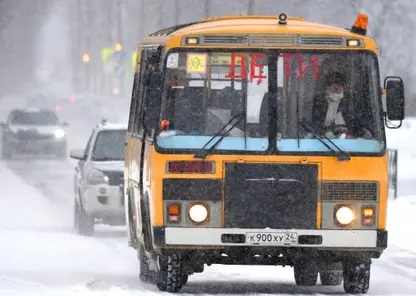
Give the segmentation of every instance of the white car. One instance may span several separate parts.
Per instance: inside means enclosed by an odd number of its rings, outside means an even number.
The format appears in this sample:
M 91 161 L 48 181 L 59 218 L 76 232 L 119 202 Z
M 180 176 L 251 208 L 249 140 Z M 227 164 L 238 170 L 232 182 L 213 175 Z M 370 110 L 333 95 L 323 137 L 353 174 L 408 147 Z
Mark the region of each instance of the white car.
M 61 159 L 67 158 L 67 143 L 66 134 L 63 128 L 69 125 L 65 122 L 60 122 L 55 112 L 49 109 L 29 108 L 23 108 L 21 109 L 15 109 L 11 111 L 6 121 L 0 124 L 3 126 L 2 139 L 2 159 L 10 159 L 14 155 L 22 153 L 47 153 L 52 154 Z
M 124 159 L 127 125 L 117 124 L 111 124 L 104 121 L 94 128 L 85 149 L 78 149 L 70 151 L 70 157 L 78 160 L 78 164 L 75 169 L 74 186 L 75 199 L 74 214 L 74 227 L 79 234 L 86 235 L 94 235 L 94 227 L 96 223 L 106 224 L 114 226 L 125 225 L 124 194 Z

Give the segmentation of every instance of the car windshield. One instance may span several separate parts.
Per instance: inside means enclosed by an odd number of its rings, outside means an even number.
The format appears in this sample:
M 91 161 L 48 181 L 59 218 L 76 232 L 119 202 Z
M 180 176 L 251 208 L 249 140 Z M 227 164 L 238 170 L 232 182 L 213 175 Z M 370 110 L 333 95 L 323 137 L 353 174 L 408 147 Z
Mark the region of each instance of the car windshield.
M 109 130 L 101 131 L 98 133 L 92 153 L 92 161 L 124 161 L 126 130 L 122 130 Z
M 189 52 L 171 53 L 167 58 L 167 80 L 162 111 L 162 128 L 156 139 L 158 147 L 169 149 L 201 149 L 214 134 L 236 114 L 246 112 L 246 120 L 241 121 L 221 142 L 215 150 L 227 150 L 266 151 L 271 144 L 282 152 L 330 152 L 325 145 L 297 124 L 301 120 L 305 120 L 315 127 L 318 134 L 329 138 L 343 150 L 350 152 L 365 153 L 379 153 L 384 147 L 384 132 L 381 119 L 378 70 L 377 60 L 372 54 L 364 52 L 338 51 L 325 52 L 309 51 L 278 52 L 270 50 L 259 52 Z
M 59 124 L 59 121 L 55 113 L 50 111 L 40 111 L 36 112 L 24 111 L 16 111 L 11 116 L 11 122 L 12 124 L 21 125 L 55 125 Z

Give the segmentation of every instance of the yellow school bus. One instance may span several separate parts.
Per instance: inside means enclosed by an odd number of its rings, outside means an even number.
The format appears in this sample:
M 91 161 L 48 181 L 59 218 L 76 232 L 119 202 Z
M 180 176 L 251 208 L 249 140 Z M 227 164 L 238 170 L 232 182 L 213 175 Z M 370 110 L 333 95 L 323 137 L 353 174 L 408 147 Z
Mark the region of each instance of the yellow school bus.
M 321 285 L 328 286 L 342 285 L 347 293 L 366 293 L 369 288 L 371 260 L 380 257 L 387 245 L 386 219 L 388 192 L 388 176 L 385 127 L 398 128 L 404 118 L 404 85 L 400 77 L 388 77 L 381 82 L 376 41 L 366 35 L 368 16 L 359 14 L 350 29 L 338 28 L 282 14 L 275 16 L 223 16 L 163 29 L 147 36 L 139 43 L 130 111 L 125 164 L 125 205 L 128 229 L 129 245 L 137 249 L 140 266 L 140 280 L 156 284 L 161 291 L 178 292 L 186 283 L 190 274 L 203 272 L 204 266 L 214 264 L 249 265 L 276 265 L 293 267 L 295 284 L 305 286 L 316 285 L 319 273 Z

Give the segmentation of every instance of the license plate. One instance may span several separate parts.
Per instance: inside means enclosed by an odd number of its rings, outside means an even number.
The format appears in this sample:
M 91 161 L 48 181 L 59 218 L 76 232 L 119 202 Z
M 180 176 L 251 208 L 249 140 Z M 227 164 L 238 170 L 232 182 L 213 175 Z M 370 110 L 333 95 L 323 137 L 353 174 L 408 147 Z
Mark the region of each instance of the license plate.
M 249 232 L 251 233 L 246 233 L 246 243 L 266 245 L 297 245 L 297 240 L 298 236 L 297 233 L 293 232 L 282 232 L 278 233 L 272 232 L 265 233 L 267 232 Z

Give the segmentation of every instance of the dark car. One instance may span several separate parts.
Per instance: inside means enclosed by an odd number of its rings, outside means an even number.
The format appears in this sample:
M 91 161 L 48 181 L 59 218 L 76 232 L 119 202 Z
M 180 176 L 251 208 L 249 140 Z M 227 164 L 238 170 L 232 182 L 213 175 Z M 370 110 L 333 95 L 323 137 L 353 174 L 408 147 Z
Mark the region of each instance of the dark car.
M 68 125 L 66 122 L 61 123 L 54 111 L 47 109 L 28 108 L 26 109 L 14 109 L 9 114 L 6 122 L 2 123 L 3 128 L 2 139 L 2 155 L 3 159 L 9 159 L 15 154 L 31 153 L 52 154 L 61 159 L 66 158 L 67 152 L 67 143 L 66 134 L 63 128 Z

